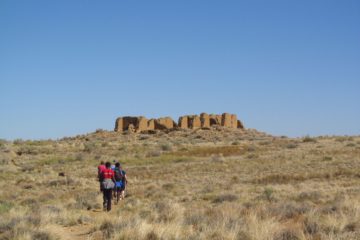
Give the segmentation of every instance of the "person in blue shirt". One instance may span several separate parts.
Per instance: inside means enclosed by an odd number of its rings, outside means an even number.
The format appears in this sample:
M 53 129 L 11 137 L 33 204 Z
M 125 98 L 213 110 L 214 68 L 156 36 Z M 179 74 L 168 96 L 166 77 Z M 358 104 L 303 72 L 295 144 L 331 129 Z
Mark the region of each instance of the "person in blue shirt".
M 115 187 L 115 191 L 116 203 L 120 202 L 119 201 L 119 200 L 123 200 L 125 196 L 125 192 L 127 181 L 126 173 L 122 168 L 119 162 L 118 161 L 115 165 L 114 174 L 115 172 L 115 182 L 116 180 Z

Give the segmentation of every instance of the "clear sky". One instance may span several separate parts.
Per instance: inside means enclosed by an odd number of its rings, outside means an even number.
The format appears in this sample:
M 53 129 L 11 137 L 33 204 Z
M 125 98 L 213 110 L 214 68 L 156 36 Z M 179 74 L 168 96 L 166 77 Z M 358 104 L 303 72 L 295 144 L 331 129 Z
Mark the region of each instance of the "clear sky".
M 212 113 L 235 112 L 246 126 L 277 135 L 299 136 L 312 135 L 349 135 L 360 134 L 360 0 L 308 0 L 296 1 L 282 0 L 212 1 L 206 0 L 164 1 L 80 1 L 66 0 L 56 1 L 0 0 L 0 138 L 11 139 L 21 138 L 28 139 L 57 138 L 90 132 L 99 128 L 111 130 L 114 126 L 115 118 L 124 115 L 144 115 L 148 117 L 170 116 L 177 120 L 179 115 L 205 112 Z

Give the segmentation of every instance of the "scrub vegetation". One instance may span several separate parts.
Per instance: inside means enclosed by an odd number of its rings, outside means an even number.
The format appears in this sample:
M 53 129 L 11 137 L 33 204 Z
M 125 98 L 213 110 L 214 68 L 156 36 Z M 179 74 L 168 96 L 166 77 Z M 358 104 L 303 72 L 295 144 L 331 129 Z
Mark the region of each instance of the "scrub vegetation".
M 360 136 L 337 136 L 293 138 L 271 136 L 254 130 L 228 129 L 219 127 L 211 130 L 187 130 L 163 132 L 152 134 L 123 134 L 98 130 L 94 133 L 55 140 L 27 141 L 19 139 L 14 141 L 0 140 L 0 239 L 149 239 L 232 239 L 245 240 L 360 239 Z M 97 166 L 100 161 L 111 161 L 116 159 L 120 161 L 127 172 L 129 182 L 126 199 L 113 207 L 110 213 L 102 212 L 102 199 L 97 180 Z

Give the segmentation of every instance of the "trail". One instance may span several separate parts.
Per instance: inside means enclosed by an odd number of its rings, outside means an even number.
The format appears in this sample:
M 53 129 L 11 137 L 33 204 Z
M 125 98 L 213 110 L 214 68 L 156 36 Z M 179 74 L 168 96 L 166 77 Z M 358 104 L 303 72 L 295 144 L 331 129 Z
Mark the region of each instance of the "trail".
M 50 225 L 46 228 L 49 230 L 61 239 L 66 240 L 84 240 L 89 239 L 90 229 L 91 231 L 92 226 L 83 224 L 84 225 L 79 225 L 67 227 L 60 226 L 58 225 Z
M 103 239 L 101 234 L 99 234 L 99 232 L 92 233 L 92 229 L 96 226 L 92 223 L 87 223 L 89 224 L 81 224 L 73 226 L 66 227 L 66 226 L 55 225 L 51 225 L 47 227 L 48 229 L 59 237 L 63 240 L 87 240 L 91 238 L 92 239 Z M 105 212 L 101 209 L 95 209 L 88 211 L 88 215 L 93 219 L 104 216 L 112 215 L 116 212 L 117 208 L 121 207 L 123 205 L 121 201 L 119 204 L 112 204 L 112 208 L 111 212 Z M 102 202 L 102 195 L 97 196 L 97 201 Z

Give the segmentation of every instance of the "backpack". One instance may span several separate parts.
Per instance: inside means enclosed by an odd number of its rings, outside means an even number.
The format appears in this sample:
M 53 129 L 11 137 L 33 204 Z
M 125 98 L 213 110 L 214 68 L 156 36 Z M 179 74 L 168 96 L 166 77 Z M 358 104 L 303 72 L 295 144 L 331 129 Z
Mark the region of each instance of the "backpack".
M 118 181 L 122 181 L 123 177 L 122 171 L 118 168 L 115 168 L 114 172 L 115 174 L 115 180 Z
M 102 183 L 103 189 L 108 189 L 106 190 L 113 189 L 115 187 L 115 183 L 110 179 L 105 179 Z

